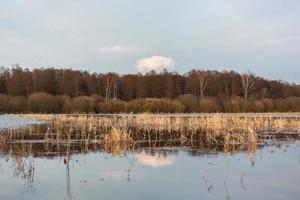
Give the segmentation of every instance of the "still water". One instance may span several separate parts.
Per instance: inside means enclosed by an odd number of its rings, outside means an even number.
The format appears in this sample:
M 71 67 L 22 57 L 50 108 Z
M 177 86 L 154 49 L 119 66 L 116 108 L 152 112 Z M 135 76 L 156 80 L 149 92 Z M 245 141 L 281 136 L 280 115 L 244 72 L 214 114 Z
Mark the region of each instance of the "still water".
M 13 128 L 18 127 L 24 126 L 32 124 L 39 124 L 43 123 L 42 121 L 26 118 L 20 117 L 13 115 L 0 115 L 0 130 L 3 129 Z
M 277 142 L 258 149 L 254 152 L 243 151 L 234 153 L 208 152 L 192 150 L 187 147 L 157 148 L 143 149 L 117 154 L 101 151 L 72 154 L 67 158 L 62 156 L 31 156 L 16 156 L 9 152 L 1 153 L 0 162 L 0 199 L 10 200 L 17 199 L 95 199 L 118 200 L 129 199 L 133 200 L 148 199 L 164 200 L 169 199 L 177 200 L 182 199 L 267 199 L 277 200 L 300 199 L 300 142 Z
M 288 200 L 300 200 L 300 141 L 277 141 L 267 142 L 262 145 L 230 151 L 178 145 L 163 145 L 149 148 L 145 145 L 141 145 L 134 148 L 114 148 L 117 152 L 108 147 L 81 147 L 74 144 L 64 144 L 60 147 L 56 144 L 47 144 L 43 141 L 24 140 L 16 143 L 0 147 L 0 200 L 17 200 L 21 199 L 28 200 L 58 200 L 62 199 L 75 200 L 97 199 L 114 200 L 153 200 L 183 200 L 205 199 L 218 200 L 239 199 L 251 200 L 255 199 Z M 0 130 L 12 127 L 38 123 L 42 122 L 7 116 L 0 116 Z

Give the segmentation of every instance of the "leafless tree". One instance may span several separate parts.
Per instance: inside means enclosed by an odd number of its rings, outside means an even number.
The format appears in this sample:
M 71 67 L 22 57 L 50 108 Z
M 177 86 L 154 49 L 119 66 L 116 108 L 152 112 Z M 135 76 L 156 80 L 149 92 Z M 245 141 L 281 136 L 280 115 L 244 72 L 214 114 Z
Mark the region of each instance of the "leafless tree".
M 106 102 L 107 102 L 110 96 L 111 88 L 111 83 L 110 76 L 107 76 L 106 85 L 106 93 L 105 98 Z
M 248 73 L 250 72 L 246 73 L 245 73 L 241 75 L 241 79 L 242 85 L 243 93 L 245 100 L 248 100 L 249 97 L 255 93 L 255 75 L 252 73 Z
M 200 72 L 198 75 L 199 82 L 200 96 L 201 97 L 205 96 L 204 95 L 204 92 L 206 88 L 207 85 L 206 76 L 204 73 Z
M 112 74 L 108 74 L 106 78 L 106 84 L 105 93 L 105 97 L 106 103 L 111 97 L 113 98 L 117 98 L 117 86 L 116 75 Z
M 117 89 L 116 80 L 114 77 L 113 82 L 113 89 L 114 93 L 113 91 L 113 97 L 114 99 L 117 98 Z

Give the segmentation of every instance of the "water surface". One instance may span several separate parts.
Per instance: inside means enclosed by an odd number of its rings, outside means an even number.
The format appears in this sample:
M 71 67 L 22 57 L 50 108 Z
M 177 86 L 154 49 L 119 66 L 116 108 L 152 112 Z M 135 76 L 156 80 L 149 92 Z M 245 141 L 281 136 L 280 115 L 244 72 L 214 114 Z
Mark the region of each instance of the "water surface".
M 118 200 L 125 199 L 137 200 L 142 199 L 174 199 L 252 199 L 299 199 L 300 193 L 300 142 L 284 142 L 274 145 L 268 145 L 251 153 L 245 151 L 234 153 L 203 152 L 199 153 L 192 151 L 188 147 L 143 149 L 119 154 L 113 154 L 103 151 L 74 154 L 67 156 L 44 156 L 40 157 L 11 155 L 6 153 L 1 153 L 0 164 L 0 195 L 1 199 L 96 199 Z
M 13 115 L 0 115 L 0 130 L 3 129 L 18 127 L 23 126 L 35 124 L 38 124 L 43 123 L 42 121 L 38 120 L 31 119 L 22 117 L 21 116 Z
M 85 146 L 71 142 L 57 144 L 50 142 L 48 143 L 42 139 L 33 141 L 30 137 L 30 140 L 16 141 L 0 147 L 0 199 L 11 200 L 27 199 L 40 200 L 72 199 L 76 200 L 95 199 L 118 200 L 153 200 L 169 200 L 224 199 L 251 200 L 255 199 L 290 200 L 298 200 L 300 196 L 300 142 L 296 140 L 290 141 L 268 141 L 262 144 L 229 149 L 223 148 L 206 148 L 199 146 L 181 146 L 176 143 L 172 144 L 168 142 L 155 144 L 155 147 L 144 144 L 134 144 L 135 147 L 117 144 L 110 146 L 91 144 Z M 37 123 L 36 121 L 6 115 L 0 117 L 0 128 L 6 128 Z

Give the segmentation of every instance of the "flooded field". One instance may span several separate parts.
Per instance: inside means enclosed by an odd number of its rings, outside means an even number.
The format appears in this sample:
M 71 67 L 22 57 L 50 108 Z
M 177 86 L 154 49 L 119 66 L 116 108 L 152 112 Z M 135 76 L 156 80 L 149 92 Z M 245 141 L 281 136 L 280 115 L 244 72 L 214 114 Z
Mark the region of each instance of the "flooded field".
M 259 199 L 299 199 L 300 178 L 300 159 L 299 124 L 298 118 L 278 121 L 262 120 L 221 119 L 181 121 L 177 119 L 173 121 L 150 120 L 147 116 L 140 119 L 132 119 L 125 121 L 117 119 L 73 118 L 67 118 L 63 116 L 35 116 L 36 120 L 44 120 L 45 124 L 40 121 L 36 124 L 24 127 L 23 123 L 16 128 L 2 127 L 0 144 L 0 199 L 116 199 L 163 199 Z M 1 120 L 5 120 L 13 124 L 14 116 L 0 116 Z M 23 119 L 35 124 L 31 115 Z M 226 126 L 215 125 L 216 122 L 226 123 Z M 216 131 L 210 129 L 215 127 Z M 143 129 L 137 125 L 142 125 Z

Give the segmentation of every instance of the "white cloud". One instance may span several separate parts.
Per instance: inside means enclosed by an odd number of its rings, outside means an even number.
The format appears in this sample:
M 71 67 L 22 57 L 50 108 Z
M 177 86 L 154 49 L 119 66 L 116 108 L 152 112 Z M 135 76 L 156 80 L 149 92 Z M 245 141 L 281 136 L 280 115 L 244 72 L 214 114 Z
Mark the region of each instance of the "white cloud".
M 153 70 L 158 71 L 164 69 L 171 69 L 175 67 L 175 62 L 172 58 L 168 57 L 158 56 L 152 56 L 152 57 L 141 59 L 136 62 L 136 69 L 141 72 L 145 72 Z
M 100 54 L 101 53 L 125 53 L 129 52 L 129 48 L 121 46 L 113 46 L 111 47 L 103 47 L 98 50 Z

